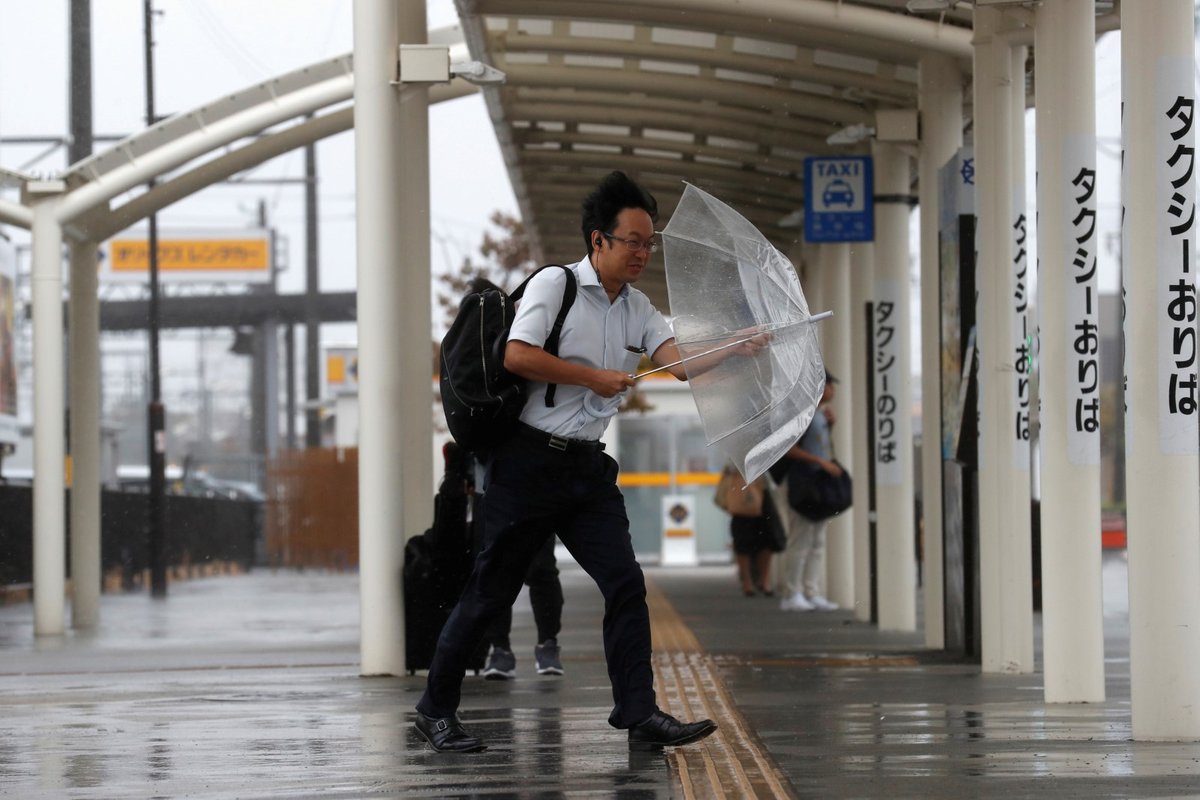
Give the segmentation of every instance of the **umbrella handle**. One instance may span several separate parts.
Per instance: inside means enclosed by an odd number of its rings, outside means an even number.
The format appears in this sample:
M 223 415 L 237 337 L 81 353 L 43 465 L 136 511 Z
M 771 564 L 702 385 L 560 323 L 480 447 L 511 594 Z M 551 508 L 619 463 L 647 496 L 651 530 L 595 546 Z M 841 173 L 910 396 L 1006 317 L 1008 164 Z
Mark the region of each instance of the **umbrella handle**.
M 636 380 L 669 369 L 697 358 L 727 349 L 751 340 L 759 334 L 752 335 L 711 349 L 650 370 L 630 376 Z M 806 322 L 813 323 L 833 316 L 833 311 L 825 311 L 809 317 Z

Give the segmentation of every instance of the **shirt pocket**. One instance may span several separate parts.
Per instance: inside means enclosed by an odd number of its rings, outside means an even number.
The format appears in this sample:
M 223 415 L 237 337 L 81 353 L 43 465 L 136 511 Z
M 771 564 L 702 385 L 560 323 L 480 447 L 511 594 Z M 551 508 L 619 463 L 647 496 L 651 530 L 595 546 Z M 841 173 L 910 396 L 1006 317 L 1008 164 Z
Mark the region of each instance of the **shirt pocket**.
M 637 352 L 631 352 L 627 349 L 622 352 L 620 360 L 620 370 L 628 374 L 634 374 L 641 360 L 643 353 Z

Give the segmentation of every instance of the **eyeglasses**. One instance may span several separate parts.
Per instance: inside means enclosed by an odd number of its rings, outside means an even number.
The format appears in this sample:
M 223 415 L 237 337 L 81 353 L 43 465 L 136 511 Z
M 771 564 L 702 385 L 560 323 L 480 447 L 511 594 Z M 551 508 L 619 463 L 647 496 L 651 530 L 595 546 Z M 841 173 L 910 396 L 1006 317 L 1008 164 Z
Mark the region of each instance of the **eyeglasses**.
M 635 239 L 626 239 L 618 237 L 608 233 L 602 233 L 603 236 L 611 241 L 620 242 L 629 250 L 634 252 L 643 250 L 651 254 L 656 253 L 659 249 L 659 243 L 653 239 L 645 242 Z

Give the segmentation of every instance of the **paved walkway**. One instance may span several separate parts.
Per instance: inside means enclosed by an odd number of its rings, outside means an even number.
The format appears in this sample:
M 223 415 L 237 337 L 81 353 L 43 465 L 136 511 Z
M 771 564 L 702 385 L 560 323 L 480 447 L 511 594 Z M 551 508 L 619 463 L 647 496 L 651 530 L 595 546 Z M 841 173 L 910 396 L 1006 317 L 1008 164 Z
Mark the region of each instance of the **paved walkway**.
M 843 613 L 781 613 L 772 599 L 742 597 L 730 568 L 649 569 L 659 703 L 686 716 L 704 714 L 719 719 L 721 730 L 701 745 L 659 753 L 630 753 L 623 734 L 606 726 L 611 697 L 602 655 L 600 594 L 578 569 L 565 570 L 564 678 L 538 677 L 532 669 L 533 627 L 527 599 L 517 601 L 513 639 L 519 660 L 515 682 L 467 678 L 462 715 L 491 748 L 478 755 L 436 755 L 410 732 L 411 710 L 423 686 L 421 677 L 361 678 L 357 675 L 358 595 L 355 575 L 259 572 L 173 584 L 166 602 L 139 595 L 105 595 L 99 631 L 35 642 L 29 605 L 0 608 L 0 795 L 24 798 L 537 797 L 667 798 L 672 797 L 1200 797 L 1200 745 L 1131 743 L 1126 618 L 1120 600 L 1107 603 L 1109 702 L 1084 706 L 1046 706 L 1039 676 L 980 676 L 977 667 L 923 653 L 918 635 L 883 635 Z M 1117 555 L 1105 564 L 1123 592 L 1123 566 Z

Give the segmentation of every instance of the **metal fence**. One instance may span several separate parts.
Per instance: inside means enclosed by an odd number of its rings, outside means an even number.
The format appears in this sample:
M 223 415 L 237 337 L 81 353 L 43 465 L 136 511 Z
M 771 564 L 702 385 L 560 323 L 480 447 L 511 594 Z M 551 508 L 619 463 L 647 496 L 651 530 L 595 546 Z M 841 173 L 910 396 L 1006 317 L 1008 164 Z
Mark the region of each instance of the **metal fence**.
M 232 565 L 244 569 L 250 569 L 256 562 L 256 552 L 261 552 L 263 505 L 258 502 L 212 497 L 168 495 L 166 499 L 166 549 L 169 568 L 176 569 L 208 564 Z M 116 581 L 127 588 L 140 584 L 148 567 L 148 536 L 147 495 L 142 492 L 101 491 L 101 567 L 109 587 Z M 32 578 L 33 520 L 31 487 L 27 485 L 0 485 L 0 585 L 29 583 Z M 69 514 L 67 546 L 70 547 Z M 69 497 L 64 497 L 64 504 L 69 504 Z

